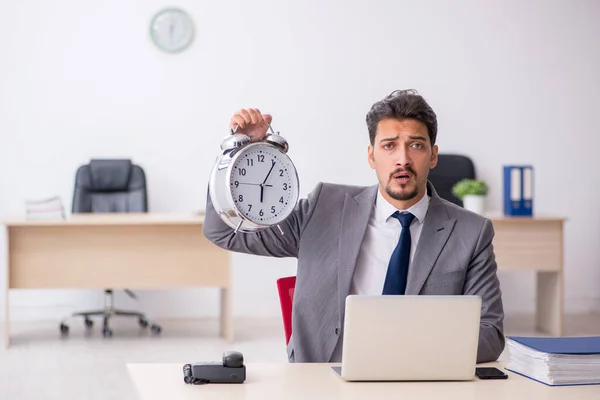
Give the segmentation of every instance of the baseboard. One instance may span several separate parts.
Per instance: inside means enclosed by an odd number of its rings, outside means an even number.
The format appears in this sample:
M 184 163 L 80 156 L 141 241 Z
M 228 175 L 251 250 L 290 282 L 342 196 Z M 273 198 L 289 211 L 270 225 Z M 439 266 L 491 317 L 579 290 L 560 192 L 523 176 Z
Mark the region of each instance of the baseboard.
M 100 303 L 90 306 L 90 304 L 80 305 L 59 305 L 55 304 L 51 305 L 13 305 L 10 310 L 10 315 L 11 321 L 18 321 L 22 322 L 35 321 L 59 321 L 75 312 L 94 309 L 99 309 L 103 307 L 103 303 Z M 565 314 L 584 314 L 592 312 L 600 312 L 600 297 L 592 298 L 570 298 L 565 301 Z M 163 312 L 152 316 L 152 318 L 177 319 L 196 318 L 216 318 L 218 315 L 214 307 L 209 307 L 205 310 L 200 307 L 193 310 L 183 310 L 180 308 L 171 312 Z M 517 304 L 509 302 L 505 306 L 505 315 L 513 315 L 532 314 L 534 311 L 534 305 L 533 300 L 529 302 L 522 302 L 517 308 Z M 280 313 L 273 313 L 272 315 L 258 314 L 236 314 L 234 311 L 234 318 L 280 318 Z M 0 321 L 5 322 L 4 309 L 0 310 Z M 140 310 L 149 312 L 152 313 L 152 310 Z M 138 307 L 131 307 L 135 310 Z
M 59 321 L 69 316 L 73 313 L 92 310 L 99 310 L 103 308 L 103 304 L 96 304 L 98 305 L 85 307 L 59 306 L 52 306 L 28 307 L 19 306 L 11 307 L 10 312 L 11 321 L 27 322 L 30 321 L 43 321 L 54 320 Z M 218 318 L 217 314 L 211 310 L 207 310 L 203 313 L 185 313 L 178 312 L 170 314 L 155 315 L 150 312 L 148 315 L 154 319 L 163 318 Z M 123 307 L 127 310 L 138 311 L 135 307 Z M 1 316 L 0 321 L 5 321 L 4 315 Z M 139 309 L 140 313 L 146 311 Z

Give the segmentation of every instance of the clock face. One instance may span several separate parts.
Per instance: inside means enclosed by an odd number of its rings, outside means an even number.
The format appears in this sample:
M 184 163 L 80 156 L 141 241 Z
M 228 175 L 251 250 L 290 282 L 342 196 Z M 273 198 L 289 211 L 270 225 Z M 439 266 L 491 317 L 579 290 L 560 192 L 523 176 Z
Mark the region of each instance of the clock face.
M 249 146 L 240 153 L 233 162 L 230 178 L 230 190 L 233 201 L 240 213 L 250 220 L 258 224 L 265 225 L 276 224 L 284 220 L 295 207 L 298 194 L 298 180 L 295 167 L 287 155 L 268 145 L 257 144 Z
M 172 8 L 160 11 L 153 19 L 150 26 L 150 34 L 153 41 L 159 48 L 167 52 L 174 53 L 182 51 L 190 45 L 194 37 L 194 25 L 190 16 L 183 10 Z

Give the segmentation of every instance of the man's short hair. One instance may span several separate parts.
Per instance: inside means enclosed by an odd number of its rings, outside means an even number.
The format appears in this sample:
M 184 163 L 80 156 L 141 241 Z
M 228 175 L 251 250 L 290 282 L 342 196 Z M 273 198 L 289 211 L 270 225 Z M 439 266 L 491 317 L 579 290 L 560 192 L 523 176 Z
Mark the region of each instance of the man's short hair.
M 391 118 L 400 120 L 409 119 L 417 120 L 425 124 L 427 128 L 432 147 L 435 144 L 437 135 L 437 117 L 433 110 L 421 95 L 414 89 L 408 89 L 406 90 L 396 90 L 382 100 L 375 103 L 366 115 L 366 121 L 368 128 L 371 145 L 374 145 L 375 138 L 378 124 L 381 120 Z

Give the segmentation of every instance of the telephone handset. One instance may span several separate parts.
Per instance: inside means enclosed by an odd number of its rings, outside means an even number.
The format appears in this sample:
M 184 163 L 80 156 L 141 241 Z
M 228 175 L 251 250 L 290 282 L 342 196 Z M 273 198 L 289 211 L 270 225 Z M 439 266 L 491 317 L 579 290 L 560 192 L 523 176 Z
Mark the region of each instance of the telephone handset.
M 191 364 L 185 364 L 183 368 L 184 378 L 184 382 L 187 384 L 225 383 L 241 383 L 245 381 L 246 377 L 246 371 L 242 353 L 235 351 L 230 351 L 223 353 L 222 362 L 199 362 Z

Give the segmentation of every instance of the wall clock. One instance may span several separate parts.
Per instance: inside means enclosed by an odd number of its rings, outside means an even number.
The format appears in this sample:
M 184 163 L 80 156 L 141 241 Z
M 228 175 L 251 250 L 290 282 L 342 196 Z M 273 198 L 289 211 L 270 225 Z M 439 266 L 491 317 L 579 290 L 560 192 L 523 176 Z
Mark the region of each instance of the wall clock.
M 177 53 L 182 51 L 189 47 L 193 41 L 195 32 L 193 20 L 185 11 L 177 8 L 166 8 L 156 13 L 150 24 L 150 35 L 155 45 L 162 50 L 169 53 Z

